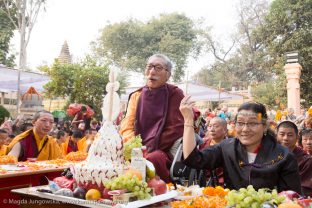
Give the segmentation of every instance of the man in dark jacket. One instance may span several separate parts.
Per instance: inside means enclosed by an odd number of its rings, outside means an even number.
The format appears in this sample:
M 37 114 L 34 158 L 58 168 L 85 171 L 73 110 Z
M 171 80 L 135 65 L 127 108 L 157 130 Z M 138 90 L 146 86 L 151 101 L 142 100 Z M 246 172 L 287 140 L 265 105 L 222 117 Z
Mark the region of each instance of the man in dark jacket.
M 290 121 L 282 121 L 277 127 L 277 136 L 278 142 L 289 149 L 295 156 L 297 160 L 299 168 L 299 172 L 301 180 L 301 187 L 304 195 L 312 197 L 312 157 L 305 152 L 304 150 L 297 146 L 296 145 L 298 138 L 298 129 L 296 125 L 292 122 Z

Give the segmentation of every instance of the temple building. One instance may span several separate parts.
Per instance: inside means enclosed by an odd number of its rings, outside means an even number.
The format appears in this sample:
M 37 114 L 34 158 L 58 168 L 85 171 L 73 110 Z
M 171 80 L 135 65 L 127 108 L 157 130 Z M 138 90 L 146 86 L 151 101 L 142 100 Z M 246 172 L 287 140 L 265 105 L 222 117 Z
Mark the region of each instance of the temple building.
M 72 59 L 69 49 L 69 45 L 68 47 L 67 40 L 66 42 L 65 40 L 63 45 L 59 56 L 58 59 L 61 64 L 70 64 L 72 63 Z
M 21 106 L 20 110 L 22 115 L 27 115 L 31 116 L 35 114 L 38 111 L 40 111 L 44 109 L 43 102 L 43 96 L 37 92 L 35 88 L 34 87 L 30 87 L 27 91 L 27 92 L 22 95 L 21 102 Z

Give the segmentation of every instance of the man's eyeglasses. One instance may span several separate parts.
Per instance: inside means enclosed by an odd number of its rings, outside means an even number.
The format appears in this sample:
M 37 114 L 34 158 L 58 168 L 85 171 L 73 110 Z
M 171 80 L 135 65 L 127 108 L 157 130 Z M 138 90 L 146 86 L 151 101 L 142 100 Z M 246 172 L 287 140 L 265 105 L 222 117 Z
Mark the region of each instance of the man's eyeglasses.
M 163 67 L 164 66 L 158 65 L 148 64 L 146 67 L 146 69 L 150 71 L 151 70 L 154 68 L 155 71 L 159 72 L 163 70 L 167 70 L 167 68 Z
M 263 124 L 264 123 L 250 122 L 251 123 L 245 122 L 236 122 L 235 125 L 237 128 L 243 128 L 245 125 L 249 128 L 254 128 L 258 126 L 259 125 Z

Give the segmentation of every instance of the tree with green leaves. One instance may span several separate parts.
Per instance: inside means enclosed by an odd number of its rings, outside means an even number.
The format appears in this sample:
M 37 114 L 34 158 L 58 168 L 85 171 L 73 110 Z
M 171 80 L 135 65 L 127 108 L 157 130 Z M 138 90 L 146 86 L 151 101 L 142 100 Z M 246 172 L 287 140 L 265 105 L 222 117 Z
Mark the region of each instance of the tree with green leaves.
M 46 90 L 45 94 L 50 98 L 59 97 L 68 98 L 69 103 L 79 103 L 88 105 L 92 107 L 95 111 L 98 117 L 101 113 L 100 107 L 101 108 L 103 100 L 103 96 L 106 92 L 106 84 L 108 83 L 109 67 L 106 65 L 101 65 L 97 64 L 94 60 L 87 56 L 81 63 L 71 64 L 61 64 L 56 60 L 51 67 L 46 66 L 40 67 L 40 70 L 46 72 L 51 77 L 51 81 L 44 86 L 45 90 Z M 119 93 L 121 93 L 124 88 L 126 84 L 124 81 L 125 79 L 124 74 L 119 77 L 120 86 Z
M 5 6 L 3 1 L 0 1 L 0 20 L 1 18 L 0 25 L 0 64 L 2 64 L 9 67 L 13 67 L 15 65 L 14 62 L 15 56 L 14 54 L 10 54 L 10 41 L 14 34 L 15 27 L 5 12 L 4 13 Z M 10 7 L 11 13 L 15 13 L 15 9 L 13 5 Z
M 0 106 L 0 125 L 4 122 L 5 118 L 9 118 L 10 117 L 10 113 L 9 112 L 6 108 L 1 105 Z
M 272 2 L 270 10 L 263 27 L 259 32 L 263 36 L 266 47 L 270 54 L 269 58 L 273 60 L 274 64 L 274 68 L 277 74 L 284 74 L 285 55 L 287 52 L 298 51 L 300 56 L 299 61 L 303 68 L 300 82 L 301 84 L 301 97 L 305 99 L 307 107 L 312 104 L 312 84 L 311 80 L 312 74 L 312 6 L 312 0 L 276 0 Z
M 33 28 L 36 22 L 39 13 L 44 7 L 46 0 L 1 0 L 1 4 L 5 7 L 0 7 L 1 11 L 5 13 L 7 17 L 11 22 L 14 26 L 15 29 L 19 32 L 20 38 L 19 62 L 18 67 L 19 67 L 18 74 L 17 100 L 17 113 L 19 113 L 20 101 L 20 78 L 21 70 L 26 70 L 27 56 L 27 46 L 29 42 Z M 12 8 L 14 8 L 14 12 L 12 12 Z
M 245 87 L 254 82 L 267 82 L 272 76 L 270 65 L 268 65 L 266 58 L 267 54 L 265 50 L 263 42 L 261 42 L 262 38 L 256 31 L 257 28 L 262 27 L 263 22 L 268 11 L 268 4 L 266 0 L 240 0 L 237 6 L 237 12 L 238 18 L 237 29 L 238 30 L 229 35 L 231 40 L 227 43 L 223 43 L 216 37 L 212 35 L 212 28 L 210 27 L 200 31 L 200 35 L 204 51 L 213 55 L 216 61 L 210 66 L 203 69 L 204 70 L 209 70 L 209 75 L 215 78 L 215 82 L 205 83 L 216 87 L 221 80 L 229 91 L 233 85 L 234 86 Z M 195 79 L 205 74 L 201 73 L 195 75 Z M 225 75 L 228 80 L 223 80 Z
M 146 62 L 148 57 L 156 53 L 161 53 L 165 54 L 173 61 L 175 70 L 174 69 L 173 80 L 178 83 L 184 77 L 184 73 L 187 63 L 187 59 L 191 53 L 195 57 L 198 53 L 199 48 L 196 42 L 196 32 L 194 22 L 183 14 L 174 13 L 172 14 L 162 14 L 157 18 L 153 18 L 146 23 L 133 19 L 118 23 L 109 25 L 104 28 L 99 39 L 93 43 L 96 58 L 100 58 L 106 62 L 108 61 L 118 66 L 124 70 L 130 70 L 140 72 L 144 72 Z

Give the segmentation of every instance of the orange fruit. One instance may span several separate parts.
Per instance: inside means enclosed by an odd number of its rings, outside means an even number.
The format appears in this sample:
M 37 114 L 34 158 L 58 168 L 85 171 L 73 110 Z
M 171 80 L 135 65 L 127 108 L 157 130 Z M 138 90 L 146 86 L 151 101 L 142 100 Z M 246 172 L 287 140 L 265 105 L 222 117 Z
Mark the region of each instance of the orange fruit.
M 129 169 L 125 172 L 126 176 L 128 174 L 133 176 L 137 176 L 139 180 L 142 180 L 142 176 L 141 172 L 135 169 L 131 168 Z
M 278 208 L 303 208 L 301 206 L 297 204 L 292 202 L 287 202 L 289 203 L 283 203 L 278 206 Z
M 87 191 L 86 196 L 86 200 L 97 200 L 101 198 L 101 192 L 99 190 L 95 189 L 91 189 Z

